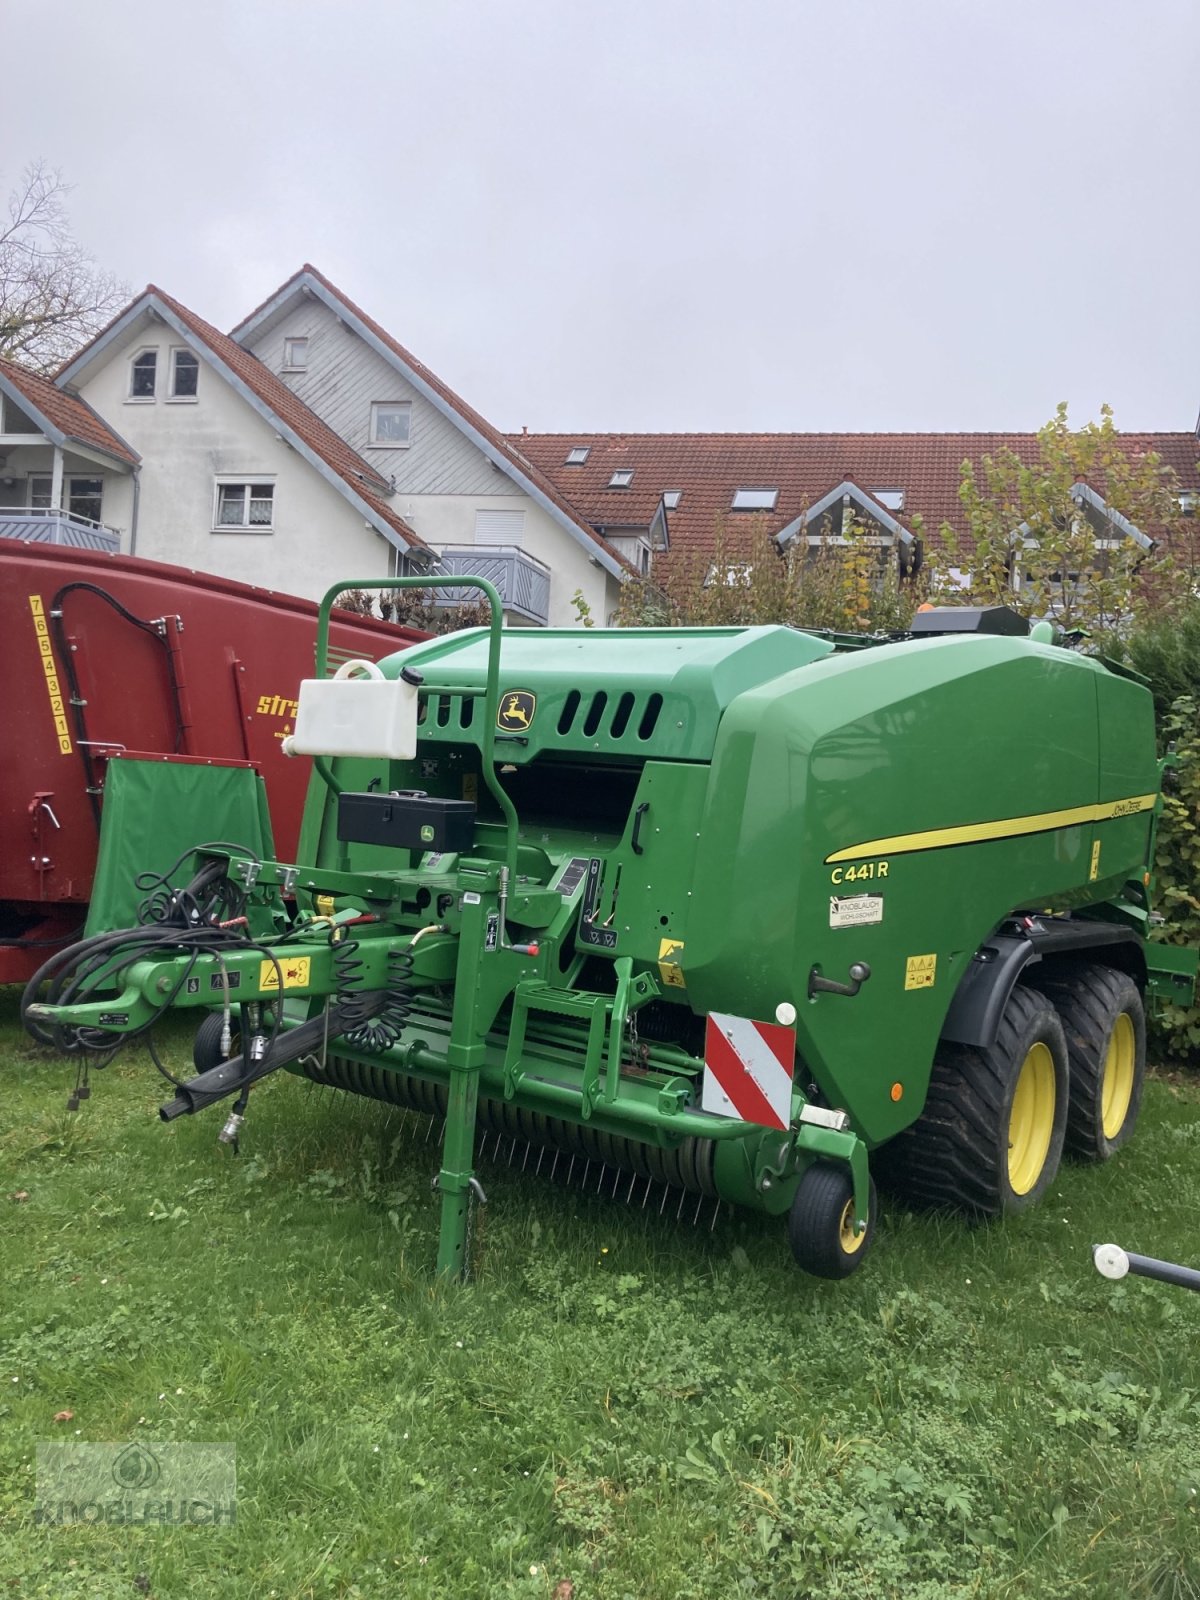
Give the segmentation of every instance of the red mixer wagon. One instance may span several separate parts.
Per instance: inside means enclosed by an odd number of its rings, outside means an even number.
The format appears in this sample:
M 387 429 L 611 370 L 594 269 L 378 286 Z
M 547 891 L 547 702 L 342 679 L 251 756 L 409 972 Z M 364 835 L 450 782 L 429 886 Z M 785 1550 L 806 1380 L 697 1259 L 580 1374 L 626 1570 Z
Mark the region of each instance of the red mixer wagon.
M 280 743 L 291 729 L 299 681 L 313 675 L 317 609 L 314 602 L 196 571 L 133 557 L 0 539 L 0 681 L 4 685 L 0 745 L 0 983 L 25 982 L 55 946 L 79 935 L 91 896 L 107 772 L 111 762 L 137 756 L 175 763 L 254 767 L 265 782 L 276 851 L 282 859 L 294 859 L 310 764 L 285 758 Z M 428 635 L 343 611 L 333 613 L 333 663 L 356 656 L 376 660 Z

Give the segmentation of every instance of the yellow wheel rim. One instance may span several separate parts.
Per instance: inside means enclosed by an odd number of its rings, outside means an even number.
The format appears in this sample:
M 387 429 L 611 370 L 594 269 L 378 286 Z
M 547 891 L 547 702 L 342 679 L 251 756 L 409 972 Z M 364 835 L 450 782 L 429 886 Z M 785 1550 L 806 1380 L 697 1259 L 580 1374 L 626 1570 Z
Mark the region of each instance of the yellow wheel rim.
M 856 1254 L 864 1246 L 867 1236 L 866 1226 L 861 1232 L 855 1233 L 855 1207 L 852 1197 L 844 1206 L 839 1223 L 839 1237 L 842 1250 L 847 1254 Z
M 1116 1019 L 1105 1056 L 1101 1087 L 1101 1118 L 1103 1133 L 1106 1139 L 1111 1140 L 1119 1134 L 1127 1118 L 1133 1092 L 1136 1060 L 1136 1036 L 1132 1018 L 1127 1012 L 1122 1012 Z
M 1046 1043 L 1038 1042 L 1031 1047 L 1020 1069 L 1010 1112 L 1008 1144 L 1008 1174 L 1010 1186 L 1016 1195 L 1025 1195 L 1034 1188 L 1044 1168 L 1053 1135 L 1056 1105 L 1055 1061 Z

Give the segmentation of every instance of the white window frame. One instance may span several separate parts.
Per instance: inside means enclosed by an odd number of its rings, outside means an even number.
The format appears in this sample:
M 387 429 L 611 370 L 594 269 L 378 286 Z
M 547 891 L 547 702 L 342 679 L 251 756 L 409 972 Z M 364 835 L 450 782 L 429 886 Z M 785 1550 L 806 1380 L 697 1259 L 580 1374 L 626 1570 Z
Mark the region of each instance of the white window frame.
M 730 509 L 734 511 L 745 511 L 772 512 L 776 509 L 779 492 L 778 487 L 743 485 L 735 489 L 731 501 Z M 740 503 L 747 497 L 756 497 L 756 503 Z
M 574 446 L 569 449 L 564 464 L 568 466 L 580 466 L 586 463 L 590 452 L 590 446 Z
M 187 346 L 171 346 L 169 352 L 168 392 L 165 398 L 170 403 L 194 404 L 198 402 L 199 374 L 200 362 L 196 352 Z M 190 356 L 196 364 L 197 393 L 189 395 L 180 395 L 175 392 L 177 372 L 177 360 L 180 355 Z
M 305 372 L 308 368 L 309 336 L 305 335 L 286 336 L 283 341 L 283 353 L 282 370 L 288 372 Z M 295 358 L 295 348 L 298 344 L 303 346 L 303 357 L 300 361 Z
M 663 490 L 662 501 L 665 511 L 675 511 L 681 503 L 684 491 L 680 489 Z
M 371 448 L 396 450 L 409 448 L 411 444 L 412 430 L 412 402 L 407 399 L 381 402 L 371 402 L 369 443 Z M 408 417 L 408 437 L 402 441 L 377 438 L 379 414 L 386 411 L 403 411 Z
M 635 469 L 615 469 L 612 474 L 606 487 L 617 489 L 626 489 L 631 487 Z
M 211 532 L 215 534 L 256 535 L 273 533 L 275 529 L 276 491 L 276 478 L 274 474 L 219 474 L 214 480 Z M 219 521 L 222 490 L 239 486 L 244 490 L 243 501 L 243 515 L 247 520 L 237 524 L 223 523 Z M 248 519 L 252 487 L 259 486 L 271 487 L 271 519 L 269 523 L 250 523 Z
M 71 473 L 64 476 L 62 485 L 63 503 L 59 508 L 51 505 L 53 477 L 50 473 L 29 473 L 27 480 L 26 497 L 28 509 L 44 510 L 49 514 L 65 514 L 86 522 L 101 524 L 101 520 L 82 517 L 71 509 L 71 502 L 76 496 L 75 484 L 96 482 L 100 484 L 99 499 L 103 510 L 104 478 L 103 473 Z M 39 499 L 44 499 L 47 505 L 39 506 L 34 503 Z M 39 490 L 34 487 L 39 484 L 44 484 L 46 488 Z
M 158 346 L 140 347 L 130 358 L 129 371 L 129 379 L 126 398 L 126 403 L 135 404 L 154 404 L 158 397 L 157 390 L 159 374 L 158 357 L 160 353 Z M 143 356 L 153 355 L 155 359 L 154 372 L 154 391 L 147 395 L 134 394 L 134 382 L 137 369 L 137 363 Z
M 868 493 L 886 509 L 892 512 L 903 511 L 905 501 L 905 492 L 903 488 L 892 487 L 869 488 Z

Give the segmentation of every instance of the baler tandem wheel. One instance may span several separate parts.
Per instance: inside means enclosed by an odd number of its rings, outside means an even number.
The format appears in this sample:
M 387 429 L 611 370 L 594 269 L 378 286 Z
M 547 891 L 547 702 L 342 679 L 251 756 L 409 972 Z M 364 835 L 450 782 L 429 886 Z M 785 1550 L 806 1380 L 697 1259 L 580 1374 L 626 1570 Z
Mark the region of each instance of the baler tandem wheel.
M 1065 1145 L 1068 1153 L 1086 1160 L 1108 1160 L 1131 1136 L 1140 1110 L 1146 1067 L 1146 1021 L 1141 992 L 1132 977 L 1117 968 L 1082 963 L 1045 982 L 1043 991 L 1056 1007 L 1063 1024 L 1069 1057 L 1070 1093 Z
M 1010 1215 L 1025 1210 L 1041 1197 L 1058 1171 L 1065 1139 L 1069 1088 L 1068 1052 L 1062 1023 L 1050 1000 L 1038 991 L 1017 984 L 1004 1011 L 995 1044 L 988 1049 L 942 1044 L 936 1055 L 925 1107 L 919 1119 L 882 1149 L 877 1162 L 880 1179 L 902 1199 L 919 1207 L 959 1211 L 984 1216 Z

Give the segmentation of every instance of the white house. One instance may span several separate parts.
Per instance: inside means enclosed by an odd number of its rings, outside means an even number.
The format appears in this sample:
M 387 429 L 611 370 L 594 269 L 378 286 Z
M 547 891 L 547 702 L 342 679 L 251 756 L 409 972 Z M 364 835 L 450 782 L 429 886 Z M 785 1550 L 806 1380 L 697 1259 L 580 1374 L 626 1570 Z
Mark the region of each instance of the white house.
M 140 465 L 140 492 L 120 545 L 123 550 L 317 598 L 337 579 L 424 573 L 479 575 L 497 584 L 509 623 L 570 626 L 580 621 L 579 599 L 600 624 L 615 611 L 621 581 L 633 571 L 627 559 L 571 507 L 545 474 L 314 269 L 306 266 L 234 331 L 226 336 L 160 289 L 150 286 L 56 375 L 55 385 L 113 426 Z
M 354 449 L 394 488 L 393 505 L 406 524 L 438 554 L 444 572 L 470 572 L 493 579 L 507 602 L 511 620 L 562 626 L 578 623 L 577 592 L 597 623 L 606 622 L 616 608 L 620 584 L 636 566 L 573 507 L 548 476 L 478 413 L 315 268 L 307 264 L 233 331 L 234 338 Z
M 433 555 L 393 508 L 388 482 L 239 345 L 152 285 L 59 372 L 54 380 L 114 425 L 141 460 L 139 505 L 122 550 L 316 598 L 340 577 L 384 575 L 427 567 Z

